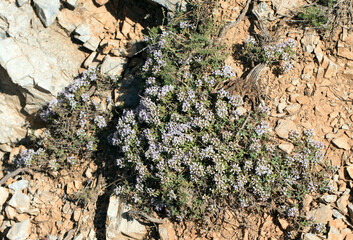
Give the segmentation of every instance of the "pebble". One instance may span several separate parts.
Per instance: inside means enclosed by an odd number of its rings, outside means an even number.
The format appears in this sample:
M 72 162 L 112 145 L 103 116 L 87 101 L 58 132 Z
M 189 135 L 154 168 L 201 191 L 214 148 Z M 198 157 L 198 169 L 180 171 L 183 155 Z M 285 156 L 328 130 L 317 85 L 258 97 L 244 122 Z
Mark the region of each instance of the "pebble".
M 353 179 L 353 165 L 350 165 L 346 167 L 346 170 L 350 178 Z
M 28 211 L 30 207 L 30 198 L 26 195 L 22 193 L 16 191 L 8 203 L 9 205 L 13 207 L 20 213 L 22 213 Z
M 284 102 L 280 102 L 277 107 L 277 112 L 279 113 L 283 113 L 283 111 L 286 107 L 286 103 Z
M 24 221 L 17 223 L 14 224 L 9 231 L 6 236 L 9 240 L 24 240 L 28 239 L 31 229 L 31 224 L 29 219 L 24 220 Z
M 323 200 L 327 203 L 334 203 L 337 199 L 337 195 L 325 195 L 320 198 Z
M 348 194 L 343 194 L 337 201 L 336 203 L 338 208 L 342 213 L 346 214 L 347 212 L 347 206 L 349 202 L 348 200 L 350 195 Z
M 325 205 L 321 207 L 320 207 L 317 209 L 312 210 L 307 213 L 308 219 L 310 219 L 317 222 L 317 223 L 328 224 L 326 223 L 332 219 L 332 210 L 330 205 Z
M 350 145 L 348 143 L 348 138 L 344 136 L 338 138 L 336 138 L 332 140 L 332 142 L 336 147 L 341 149 L 348 150 L 350 149 Z
M 21 191 L 27 188 L 29 184 L 30 183 L 26 180 L 22 180 L 15 182 L 9 185 L 9 188 L 15 191 Z
M 7 188 L 1 187 L 0 188 L 0 209 L 1 207 L 6 201 L 9 195 L 9 190 Z
M 290 114 L 294 114 L 298 112 L 301 107 L 302 106 L 298 103 L 295 103 L 291 105 L 286 107 L 285 110 L 286 111 Z
M 281 119 L 277 121 L 277 126 L 276 124 L 275 130 L 276 134 L 281 138 L 287 138 L 290 131 L 296 129 L 296 126 L 294 122 L 290 120 L 285 120 Z
M 294 147 L 295 146 L 291 143 L 281 143 L 283 144 L 279 144 L 278 147 L 280 149 L 286 153 L 289 154 L 293 151 Z
M 340 233 L 335 227 L 331 226 L 328 234 L 328 238 L 326 239 L 331 240 L 343 240 L 343 238 Z

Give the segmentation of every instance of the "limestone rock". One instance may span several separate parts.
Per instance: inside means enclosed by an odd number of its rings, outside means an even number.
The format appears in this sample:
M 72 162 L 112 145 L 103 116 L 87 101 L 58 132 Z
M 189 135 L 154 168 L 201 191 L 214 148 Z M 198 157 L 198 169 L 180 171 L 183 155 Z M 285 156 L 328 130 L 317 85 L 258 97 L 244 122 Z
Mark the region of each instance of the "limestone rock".
M 306 233 L 304 236 L 304 240 L 322 240 L 314 234 L 310 233 Z
M 313 32 L 305 32 L 303 38 L 302 37 L 301 42 L 305 51 L 309 53 L 312 53 L 314 51 L 315 47 L 317 44 L 319 40 L 319 37 Z
M 21 181 L 17 181 L 9 185 L 9 188 L 15 191 L 21 191 L 28 187 L 29 183 L 27 180 L 19 180 Z
M 87 42 L 91 37 L 91 32 L 90 25 L 86 23 L 82 24 L 80 24 L 75 30 L 74 38 L 75 38 L 83 43 Z
M 164 7 L 168 10 L 173 12 L 177 10 L 186 10 L 186 1 L 182 0 L 151 0 L 154 2 Z
M 353 165 L 350 165 L 345 168 L 350 178 L 353 179 Z
M 24 220 L 24 221 L 17 223 L 14 224 L 9 231 L 6 236 L 9 240 L 24 240 L 28 239 L 31 229 L 31 224 L 29 219 Z
M 104 5 L 108 2 L 110 1 L 108 0 L 95 0 L 95 2 L 99 5 Z
M 327 203 L 334 203 L 337 199 L 337 195 L 325 195 L 320 198 L 323 200 Z
M 54 21 L 59 11 L 60 5 L 60 0 L 33 0 L 33 1 L 35 8 L 37 14 L 40 19 L 45 27 L 49 27 Z
M 296 9 L 297 9 L 303 5 L 303 2 L 299 0 L 284 1 L 282 0 L 272 0 L 272 3 L 276 12 L 276 14 L 284 16 L 286 16 L 290 13 L 291 13 Z
M 294 114 L 298 112 L 301 107 L 301 105 L 297 103 L 295 103 L 291 105 L 286 107 L 285 110 L 286 111 L 290 114 Z
M 345 214 L 347 213 L 347 206 L 349 202 L 348 200 L 350 195 L 348 194 L 343 194 L 337 201 L 337 206 L 339 210 Z
M 96 50 L 98 47 L 100 43 L 100 39 L 98 37 L 94 36 L 92 36 L 89 40 L 85 42 L 83 46 L 89 50 L 93 51 L 97 51 Z
M 74 11 L 72 11 L 68 9 L 62 9 L 57 16 L 58 22 L 65 30 L 69 32 L 69 34 L 73 32 L 82 22 L 83 20 L 81 15 Z
M 9 195 L 9 192 L 7 188 L 1 187 L 0 188 L 0 209 L 1 207 L 6 201 Z
M 329 61 L 329 64 L 325 71 L 324 77 L 329 79 L 335 77 L 337 73 L 337 65 L 331 61 Z
M 283 143 L 279 145 L 278 144 L 278 148 L 287 153 L 288 154 L 289 154 L 293 151 L 294 147 L 295 146 L 291 143 Z
M 28 0 L 17 0 L 17 5 L 20 7 L 24 5 L 24 4 L 28 2 Z
M 176 239 L 175 232 L 173 226 L 170 222 L 167 221 L 162 224 L 159 225 L 159 235 L 161 240 L 174 240 Z
M 101 73 L 103 74 L 107 74 L 113 76 L 120 76 L 126 67 L 127 65 L 127 60 L 126 58 L 118 57 L 112 57 L 108 55 L 109 56 L 106 56 L 101 67 Z
M 13 207 L 20 213 L 22 213 L 28 211 L 30 207 L 30 198 L 25 194 L 19 192 L 15 192 L 14 194 L 8 203 L 9 205 Z
M 349 203 L 347 207 L 348 209 L 348 213 L 352 221 L 353 219 L 353 204 L 351 203 Z
M 331 226 L 328 234 L 328 238 L 326 239 L 331 240 L 343 240 L 343 236 L 340 233 L 335 227 Z
M 345 136 L 341 136 L 343 137 L 336 138 L 332 140 L 332 143 L 338 148 L 348 150 L 350 149 L 350 146 L 348 142 L 348 138 Z
M 126 236 L 135 239 L 143 239 L 147 232 L 146 227 L 139 222 L 135 219 L 128 219 L 127 212 L 129 211 L 129 207 L 125 205 L 125 203 L 121 201 L 118 196 L 112 195 L 110 198 L 107 212 L 106 229 L 106 239 L 109 240 L 123 239 L 127 239 Z
M 71 8 L 75 8 L 77 3 L 77 0 L 67 0 L 66 2 Z
M 271 10 L 267 3 L 263 2 L 262 2 L 258 4 L 255 10 L 255 12 L 256 10 L 261 19 L 265 19 L 272 18 L 274 14 L 272 8 Z
M 296 126 L 294 122 L 290 120 L 287 120 L 281 119 L 277 121 L 277 126 L 275 127 L 275 131 L 277 135 L 281 138 L 287 138 L 290 131 L 296 129 Z
M 308 218 L 318 223 L 326 224 L 328 221 L 332 219 L 332 210 L 330 205 L 325 205 L 323 206 L 318 208 L 314 210 L 309 211 L 307 214 Z

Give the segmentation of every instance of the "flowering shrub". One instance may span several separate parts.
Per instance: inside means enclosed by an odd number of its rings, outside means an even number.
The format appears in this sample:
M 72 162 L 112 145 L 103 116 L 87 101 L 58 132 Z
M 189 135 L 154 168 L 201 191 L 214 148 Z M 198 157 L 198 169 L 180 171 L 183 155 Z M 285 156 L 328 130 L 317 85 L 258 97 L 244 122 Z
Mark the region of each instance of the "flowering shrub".
M 99 132 L 103 130 L 107 126 L 107 122 L 112 116 L 111 111 L 112 107 L 110 93 L 112 85 L 116 83 L 116 79 L 101 76 L 96 69 L 89 69 L 67 87 L 40 112 L 40 118 L 47 123 L 48 129 L 42 134 L 40 138 L 35 139 L 35 148 L 40 148 L 36 151 L 30 149 L 25 151 L 18 157 L 17 161 L 18 165 L 30 167 L 31 166 L 40 166 L 54 170 L 67 166 L 71 166 L 90 157 L 93 151 L 97 150 L 99 139 Z
M 125 109 L 116 126 L 116 130 L 111 138 L 111 142 L 118 148 L 119 156 L 116 161 L 124 180 L 116 187 L 116 193 L 134 202 L 146 211 L 153 210 L 177 220 L 189 219 L 198 220 L 210 220 L 219 213 L 228 208 L 251 208 L 265 206 L 273 202 L 280 213 L 293 220 L 298 219 L 301 215 L 300 204 L 305 194 L 312 191 L 327 190 L 328 182 L 323 180 L 325 171 L 317 171 L 322 159 L 323 145 L 313 139 L 313 132 L 307 131 L 302 134 L 291 132 L 290 139 L 296 147 L 292 154 L 287 154 L 281 151 L 269 140 L 269 124 L 266 120 L 267 107 L 263 107 L 252 113 L 244 113 L 243 100 L 240 96 L 233 95 L 222 89 L 215 91 L 215 84 L 234 78 L 234 71 L 219 58 L 214 57 L 222 53 L 209 43 L 210 30 L 199 27 L 197 22 L 179 17 L 179 22 L 173 22 L 159 29 L 152 29 L 150 34 L 146 39 L 149 54 L 143 69 L 146 85 L 138 107 L 132 110 Z M 284 55 L 294 44 L 289 41 L 281 47 Z M 269 54 L 266 61 L 274 61 Z M 194 42 L 196 38 L 204 41 Z M 190 44 L 197 45 L 191 49 Z
M 262 47 L 252 36 L 248 36 L 244 43 L 243 52 L 245 58 L 249 61 L 253 63 L 265 63 L 269 64 L 282 63 L 281 68 L 286 72 L 292 70 L 293 66 L 291 62 L 295 53 L 294 49 L 296 48 L 297 44 L 293 39 L 287 39 L 287 40 L 277 44 Z

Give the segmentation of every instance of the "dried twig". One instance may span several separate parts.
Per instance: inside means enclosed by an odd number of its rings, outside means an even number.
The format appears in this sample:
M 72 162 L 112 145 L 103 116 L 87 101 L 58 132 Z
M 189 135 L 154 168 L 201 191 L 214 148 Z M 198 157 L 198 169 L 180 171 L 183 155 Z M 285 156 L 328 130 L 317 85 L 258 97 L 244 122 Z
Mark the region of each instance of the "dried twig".
M 144 213 L 139 211 L 130 210 L 129 212 L 128 210 L 128 214 L 137 215 L 139 215 L 145 218 L 151 222 L 154 223 L 158 224 L 162 224 L 166 222 L 167 218 L 161 219 L 159 219 L 151 217 Z
M 33 175 L 33 171 L 29 168 L 19 168 L 3 177 L 0 182 L 0 186 L 6 183 L 6 181 L 10 178 L 14 177 L 23 172 L 26 172 L 32 175 Z

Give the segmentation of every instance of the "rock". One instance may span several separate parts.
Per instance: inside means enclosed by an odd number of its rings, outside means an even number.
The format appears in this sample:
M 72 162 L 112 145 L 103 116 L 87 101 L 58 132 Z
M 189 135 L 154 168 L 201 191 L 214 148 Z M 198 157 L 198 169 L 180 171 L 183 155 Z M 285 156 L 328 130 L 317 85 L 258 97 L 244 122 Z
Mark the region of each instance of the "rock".
M 79 233 L 79 234 L 75 236 L 73 240 L 83 240 L 84 238 L 82 233 Z
M 161 240 L 176 240 L 175 233 L 173 226 L 169 221 L 165 221 L 164 223 L 159 225 L 159 235 Z
M 99 5 L 104 5 L 108 2 L 110 1 L 108 0 L 95 0 L 95 2 Z
M 24 5 L 24 4 L 28 2 L 28 0 L 18 0 L 16 1 L 18 6 L 20 7 Z
M 305 32 L 303 38 L 302 37 L 301 42 L 305 51 L 308 53 L 312 53 L 314 51 L 315 47 L 317 44 L 319 40 L 319 38 L 316 33 L 312 32 Z
M 1 23 L 0 32 L 7 32 L 4 38 L 0 37 L 0 83 L 1 87 L 0 100 L 0 144 L 19 141 L 25 136 L 26 132 L 22 127 L 26 124 L 26 116 L 33 114 L 39 110 L 55 96 L 66 86 L 70 83 L 77 74 L 85 56 L 71 40 L 71 39 L 61 27 L 53 24 L 49 28 L 45 28 L 41 22 L 36 16 L 30 4 L 25 4 L 19 8 L 16 6 L 15 1 L 0 1 L 0 21 Z M 20 63 L 22 68 L 18 67 Z
M 0 208 L 1 210 L 1 206 L 6 202 L 9 195 L 9 193 L 8 189 L 0 186 Z
M 348 210 L 348 213 L 352 221 L 353 219 L 353 204 L 351 203 L 350 202 L 347 206 Z
M 294 147 L 295 146 L 291 143 L 283 143 L 279 145 L 278 144 L 278 148 L 287 153 L 288 154 L 289 154 L 293 151 Z
M 329 79 L 335 77 L 337 73 L 337 65 L 335 64 L 331 61 L 329 61 L 329 64 L 325 71 L 324 77 Z
M 28 211 L 30 207 L 30 198 L 26 195 L 22 193 L 16 191 L 8 203 L 9 205 L 13 207 L 20 213 L 22 213 Z
M 337 219 L 341 219 L 345 218 L 344 215 L 341 214 L 338 210 L 334 209 L 333 210 L 333 216 Z
M 14 224 L 9 231 L 6 236 L 9 240 L 24 240 L 28 239 L 29 235 L 31 231 L 31 224 L 29 219 L 24 220 L 24 221 L 17 223 Z
M 127 66 L 127 60 L 126 58 L 116 57 L 112 57 L 108 55 L 109 56 L 106 56 L 101 67 L 101 73 L 103 74 L 107 74 L 113 76 L 120 76 Z
M 13 220 L 18 214 L 16 210 L 15 208 L 14 210 L 14 208 L 10 206 L 6 206 L 5 211 L 7 219 Z
M 348 150 L 350 149 L 350 144 L 349 146 L 348 141 L 349 139 L 345 136 L 343 134 L 343 136 L 333 139 L 332 142 L 337 148 Z
M 288 228 L 289 224 L 287 220 L 280 218 L 278 220 L 282 228 L 282 229 L 286 230 Z
M 331 226 L 328 234 L 328 238 L 326 239 L 331 240 L 343 240 L 343 236 L 340 233 L 335 227 Z
M 131 238 L 136 239 L 143 239 L 147 232 L 146 227 L 138 222 L 136 219 L 130 218 L 128 220 L 127 212 L 129 211 L 129 207 L 128 207 L 122 202 L 118 196 L 112 195 L 110 198 L 107 212 L 106 229 L 106 240 L 125 239 L 124 235 Z
M 337 201 L 337 203 L 336 203 L 339 210 L 345 214 L 347 213 L 347 206 L 349 202 L 348 200 L 349 198 L 349 194 L 343 194 Z
M 77 0 L 67 0 L 66 3 L 72 8 L 76 8 Z
M 276 124 L 275 130 L 276 134 L 281 138 L 287 138 L 290 131 L 296 129 L 296 126 L 294 122 L 290 120 L 287 120 L 281 119 L 277 121 L 277 126 Z
M 296 103 L 295 103 L 291 105 L 286 107 L 285 110 L 286 111 L 290 114 L 294 114 L 298 112 L 300 110 L 301 106 L 300 104 Z
M 345 168 L 350 178 L 353 179 L 353 165 L 350 165 L 346 167 Z
M 306 195 L 303 201 L 303 210 L 306 212 L 310 210 L 310 205 L 313 200 L 313 197 L 311 195 L 307 194 Z
M 158 4 L 159 4 L 164 7 L 168 10 L 173 12 L 181 10 L 183 11 L 186 10 L 186 1 L 182 0 L 151 0 L 154 2 Z
M 318 208 L 314 210 L 312 210 L 307 213 L 308 219 L 315 221 L 315 222 L 325 224 L 332 219 L 332 210 L 330 205 L 325 205 L 323 206 Z
M 347 226 L 342 219 L 334 219 L 336 220 L 332 220 L 329 222 L 329 226 L 331 227 L 335 227 L 337 229 L 343 229 L 347 227 Z
M 272 9 L 270 9 L 270 7 L 264 2 L 262 2 L 258 4 L 254 10 L 257 12 L 261 19 L 266 20 L 264 19 L 272 18 L 274 14 Z
M 306 233 L 304 236 L 304 240 L 322 240 L 314 234 L 310 233 Z
M 291 13 L 296 9 L 297 9 L 303 5 L 303 2 L 299 0 L 284 1 L 282 0 L 272 0 L 272 3 L 276 12 L 276 14 L 284 16 L 290 15 L 288 14 Z
M 321 47 L 317 46 L 316 46 L 314 50 L 314 52 L 318 61 L 319 64 L 321 64 L 324 57 L 323 51 L 322 51 Z
M 16 182 L 15 182 L 9 185 L 9 188 L 15 191 L 21 191 L 28 187 L 29 183 L 27 180 L 21 180 Z
M 45 27 L 49 27 L 54 21 L 59 11 L 60 5 L 60 0 L 33 0 L 33 1 L 35 8 L 37 14 L 40 19 Z
M 80 24 L 75 30 L 74 34 L 74 38 L 75 38 L 83 43 L 87 42 L 91 37 L 91 32 L 90 25 L 86 23 L 82 24 Z
M 72 11 L 68 9 L 62 9 L 57 16 L 58 21 L 59 25 L 65 29 L 70 34 L 81 24 L 83 20 L 81 15 L 78 13 L 74 11 Z
M 100 43 L 100 39 L 98 37 L 94 36 L 92 36 L 89 40 L 85 42 L 83 46 L 89 50 L 93 51 L 97 51 L 96 50 L 98 47 Z
M 280 102 L 277 107 L 278 114 L 279 113 L 283 113 L 284 108 L 285 110 L 286 104 L 285 102 Z
M 323 200 L 327 203 L 334 203 L 337 199 L 337 195 L 325 195 L 320 198 Z
M 94 60 L 97 54 L 97 52 L 92 52 L 87 58 L 83 64 L 84 68 L 88 68 L 87 69 L 91 66 L 92 66 Z

